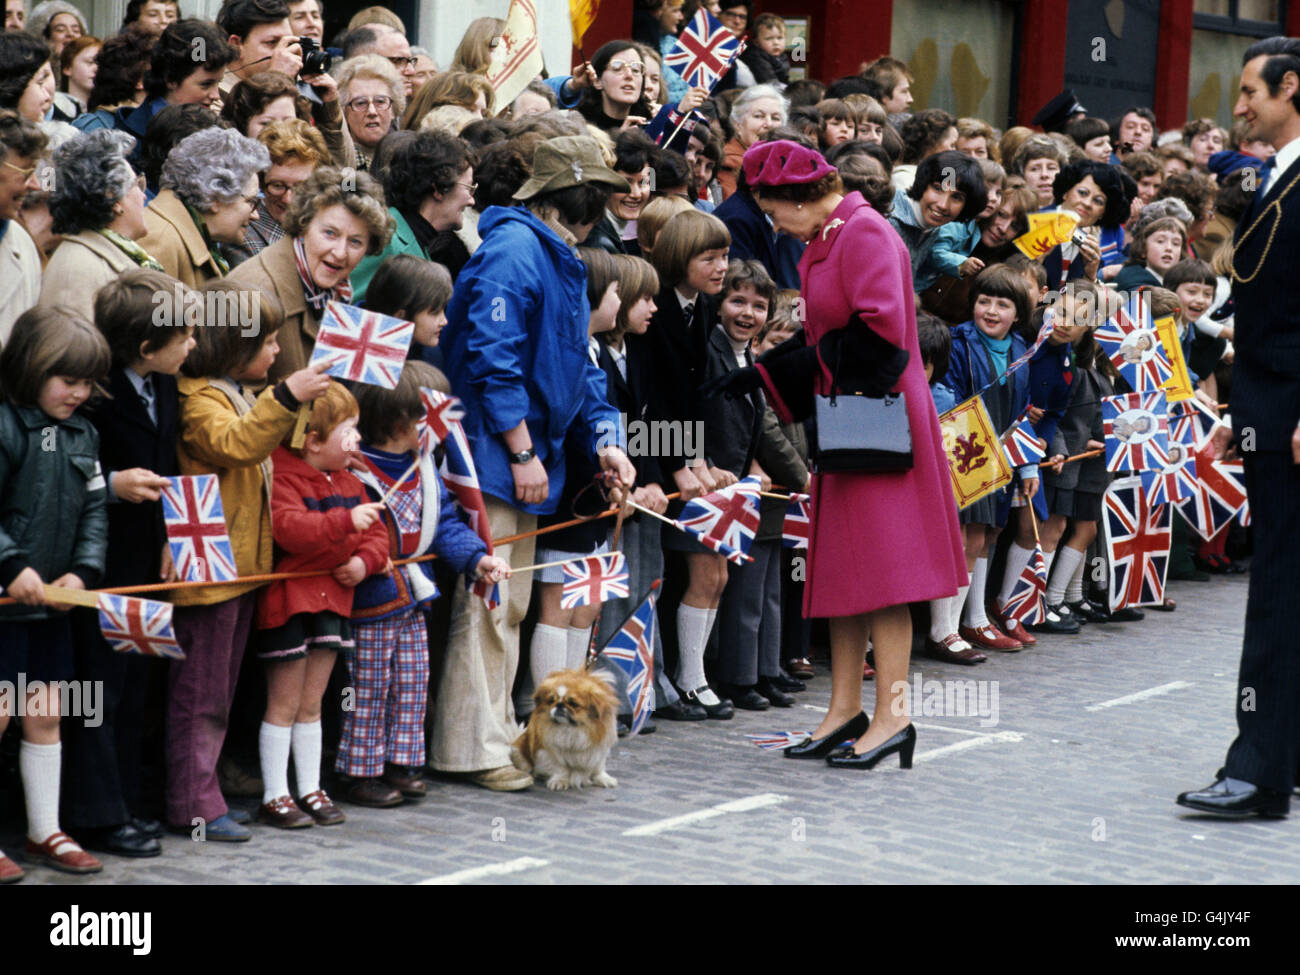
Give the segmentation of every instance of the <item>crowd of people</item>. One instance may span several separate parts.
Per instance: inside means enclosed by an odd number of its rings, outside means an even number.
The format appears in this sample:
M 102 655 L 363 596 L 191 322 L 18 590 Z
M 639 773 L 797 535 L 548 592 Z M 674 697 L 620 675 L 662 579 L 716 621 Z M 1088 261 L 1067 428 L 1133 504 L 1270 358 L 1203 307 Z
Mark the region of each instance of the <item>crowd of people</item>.
M 1101 120 L 1063 92 L 1027 128 L 913 107 L 908 65 L 887 55 L 838 80 L 792 79 L 784 21 L 746 1 L 638 0 L 630 38 L 606 42 L 570 72 L 537 79 L 502 105 L 485 74 L 505 22 L 474 20 L 446 67 L 415 46 L 392 11 L 372 6 L 327 39 L 320 0 L 226 0 L 214 22 L 184 16 L 176 0 L 131 0 L 119 33 L 96 39 L 72 4 L 7 2 L 0 57 L 0 579 L 0 681 L 102 681 L 104 721 L 60 720 L 53 682 L 0 714 L 0 732 L 18 715 L 28 861 L 79 874 L 102 869 L 96 854 L 158 856 L 166 829 L 232 843 L 250 839 L 249 816 L 226 797 L 256 796 L 259 822 L 288 829 L 345 822 L 321 776 L 346 803 L 385 809 L 426 795 L 425 770 L 502 792 L 534 784 L 510 759 L 535 686 L 555 670 L 583 667 L 661 577 L 654 641 L 654 721 L 723 721 L 740 709 L 789 708 L 817 675 L 815 618 L 830 618 L 831 710 L 792 756 L 867 769 L 892 752 L 909 766 L 916 734 L 889 694 L 907 674 L 915 618 L 926 657 L 962 666 L 1143 612 L 1109 609 L 1090 566 L 1109 474 L 1101 457 L 1065 462 L 1102 444 L 1101 398 L 1127 388 L 1092 336 L 1121 293 L 1148 287 L 1156 316 L 1173 315 L 1199 399 L 1226 403 L 1234 335 L 1228 247 L 1272 148 L 1243 122 L 1226 131 L 1205 118 L 1164 133 L 1143 105 Z M 159 502 L 167 477 L 216 474 L 238 576 L 314 570 L 310 577 L 166 591 L 184 661 L 112 653 L 93 613 L 52 604 L 42 586 L 88 589 L 177 581 Z M 915 461 L 902 473 L 811 473 L 807 418 L 832 369 L 860 389 L 905 393 Z M 754 475 L 768 493 L 811 491 L 812 539 L 807 553 L 782 546 L 786 501 L 766 496 L 750 560 L 739 565 L 647 513 L 571 522 L 625 501 L 673 519 L 685 503 Z M 1028 414 L 1049 462 L 1019 469 L 1011 486 L 957 511 L 936 415 L 977 394 L 1000 431 Z M 409 358 L 394 389 L 333 380 L 310 360 L 326 304 L 334 299 L 415 323 Z M 423 388 L 456 395 L 485 503 L 477 532 L 419 446 Z M 701 4 L 749 46 L 713 89 L 688 86 L 663 59 Z M 626 554 L 630 597 L 566 609 L 560 567 L 511 571 L 615 550 Z M 1039 537 L 1050 575 L 1043 621 L 1028 627 L 1003 611 Z M 1241 570 L 1225 550 L 1228 531 L 1196 546 L 1177 528 L 1171 578 Z M 1015 247 L 1033 213 L 1070 210 L 1081 232 L 1034 261 Z M 637 429 L 658 422 L 679 435 L 652 455 L 634 448 Z M 1007 371 L 1038 337 L 1049 306 L 1054 326 L 1025 369 Z M 622 731 L 633 726 L 625 676 L 608 668 L 623 700 Z M 862 709 L 863 681 L 877 677 L 874 719 Z M 23 871 L 0 853 L 0 883 Z

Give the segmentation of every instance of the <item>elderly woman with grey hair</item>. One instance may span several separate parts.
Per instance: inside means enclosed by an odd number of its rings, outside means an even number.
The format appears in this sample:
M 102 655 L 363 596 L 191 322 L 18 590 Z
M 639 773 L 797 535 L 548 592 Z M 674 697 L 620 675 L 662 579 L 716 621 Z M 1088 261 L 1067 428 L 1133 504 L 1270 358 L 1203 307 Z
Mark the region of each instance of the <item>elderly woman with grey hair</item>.
M 730 119 L 734 132 L 733 138 L 726 144 L 723 163 L 716 176 L 726 198 L 736 192 L 737 178 L 744 152 L 770 130 L 785 123 L 789 116 L 788 102 L 771 84 L 760 84 L 747 88 L 733 103 Z
M 355 154 L 355 167 L 367 171 L 375 149 L 384 136 L 392 130 L 406 108 L 405 85 L 400 75 L 387 59 L 376 54 L 362 54 L 344 61 L 335 73 L 345 120 Z
M 219 249 L 221 244 L 242 244 L 246 229 L 256 215 L 261 196 L 259 174 L 269 169 L 272 162 L 266 146 L 231 129 L 208 128 L 185 137 L 172 149 L 162 167 L 160 181 L 162 190 L 149 205 L 145 215 L 147 231 L 141 245 L 158 259 L 164 271 L 195 289 L 230 272 L 229 262 Z
M 93 301 L 98 288 L 137 267 L 162 268 L 138 242 L 146 234 L 144 176 L 137 176 L 126 159 L 135 142 L 129 135 L 109 129 L 77 134 L 54 153 L 54 180 L 49 202 L 54 232 L 63 235 L 44 272 L 39 304 L 71 306 L 93 321 Z

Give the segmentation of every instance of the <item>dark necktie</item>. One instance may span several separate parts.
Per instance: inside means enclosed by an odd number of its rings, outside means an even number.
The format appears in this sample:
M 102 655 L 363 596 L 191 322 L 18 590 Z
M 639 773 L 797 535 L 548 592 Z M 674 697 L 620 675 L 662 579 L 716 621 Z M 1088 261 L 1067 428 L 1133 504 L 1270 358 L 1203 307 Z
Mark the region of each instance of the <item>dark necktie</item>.
M 152 381 L 152 376 L 146 376 L 143 380 L 140 392 L 147 413 L 152 423 L 156 426 L 157 422 L 156 407 L 155 405 L 156 399 Z

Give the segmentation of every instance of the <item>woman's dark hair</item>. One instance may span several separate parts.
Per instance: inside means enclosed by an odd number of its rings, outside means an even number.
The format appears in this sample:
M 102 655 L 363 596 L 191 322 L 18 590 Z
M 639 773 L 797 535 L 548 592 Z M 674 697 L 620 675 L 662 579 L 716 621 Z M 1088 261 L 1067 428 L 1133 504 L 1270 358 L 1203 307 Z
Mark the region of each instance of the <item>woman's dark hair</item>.
M 1247 191 L 1243 188 L 1247 177 L 1247 170 L 1243 169 L 1232 173 L 1224 178 L 1216 196 L 1214 206 L 1215 212 L 1233 221 L 1239 220 L 1250 206 L 1254 196 L 1254 190 Z
M 987 188 L 978 162 L 964 153 L 954 150 L 950 150 L 928 156 L 918 165 L 913 184 L 906 194 L 914 200 L 920 201 L 926 188 L 935 183 L 962 193 L 965 198 L 963 209 L 957 219 L 961 221 L 972 220 L 987 207 Z
M 1163 182 L 1157 193 L 1157 200 L 1173 197 L 1185 203 L 1192 214 L 1193 222 L 1207 218 L 1217 194 L 1217 188 L 1212 178 L 1197 171 L 1173 172 Z
M 1108 199 L 1099 224 L 1104 227 L 1112 228 L 1124 223 L 1129 215 L 1131 197 L 1127 194 L 1123 180 L 1117 167 L 1087 159 L 1081 159 L 1066 164 L 1055 177 L 1053 183 L 1053 195 L 1056 203 L 1060 204 L 1068 192 L 1089 176 Z
M 569 225 L 592 224 L 598 223 L 603 214 L 610 191 L 607 187 L 593 183 L 583 183 L 567 188 L 540 193 L 524 202 L 529 209 L 537 211 L 546 207 L 555 207 L 564 223 Z
M 1249 46 L 1243 54 L 1243 66 L 1256 57 L 1267 56 L 1268 60 L 1264 64 L 1259 72 L 1261 79 L 1267 87 L 1270 95 L 1276 97 L 1284 76 L 1288 72 L 1294 72 L 1300 78 L 1300 40 L 1282 36 L 1274 36 L 1257 42 Z M 1292 98 L 1292 104 L 1296 111 L 1300 113 L 1300 90 Z
M 25 90 L 44 64 L 50 61 L 51 51 L 43 40 L 21 31 L 0 32 L 0 108 L 16 109 Z
M 620 133 L 614 142 L 615 161 L 612 168 L 619 173 L 639 174 L 647 165 L 653 165 L 658 149 L 654 142 L 638 130 L 629 130 Z
M 221 111 L 221 117 L 241 134 L 245 136 L 251 119 L 261 113 L 273 102 L 286 96 L 292 99 L 296 117 L 311 122 L 310 104 L 299 92 L 294 80 L 278 71 L 265 71 L 238 82 L 228 93 Z
M 898 165 L 903 156 L 905 146 L 893 124 L 887 123 L 881 128 L 881 143 L 891 160 L 891 172 L 893 166 Z
M 792 110 L 797 107 L 805 105 L 815 105 L 823 99 L 828 90 L 824 84 L 813 79 L 800 79 L 792 82 L 783 92 Z
M 1089 141 L 1104 136 L 1110 137 L 1110 125 L 1100 118 L 1086 116 L 1068 122 L 1065 128 L 1065 133 L 1082 150 Z
M 859 192 L 870 206 L 884 217 L 889 215 L 895 191 L 884 164 L 872 153 L 863 150 L 864 145 L 879 149 L 875 143 L 847 142 L 835 147 L 851 146 L 855 148 L 851 151 L 838 153 L 833 162 L 839 173 L 845 192 Z
M 127 6 L 120 29 L 124 29 L 139 21 L 142 7 L 150 0 L 128 0 Z M 172 6 L 176 11 L 178 22 L 181 17 L 181 10 L 177 0 L 159 0 L 164 4 Z
M 819 199 L 828 194 L 843 191 L 843 184 L 837 172 L 827 175 L 811 183 L 803 184 L 790 184 L 778 186 L 759 186 L 754 193 L 755 198 L 784 201 L 801 204 Z
M 418 133 L 414 130 L 402 129 L 393 129 L 384 135 L 376 146 L 370 164 L 367 171 L 382 184 L 387 180 L 387 173 L 393 159 L 399 148 L 405 145 L 414 139 Z
M 223 70 L 237 59 L 237 53 L 217 26 L 209 21 L 196 18 L 187 18 L 170 23 L 158 38 L 152 49 L 148 71 L 145 76 L 145 87 L 150 96 L 166 96 L 171 86 L 177 86 L 199 69 Z M 201 48 L 204 57 L 196 61 L 195 54 Z M 138 6 L 145 0 L 132 0 Z
M 290 15 L 288 4 L 283 0 L 225 0 L 214 19 L 219 28 L 228 36 L 233 35 L 245 40 L 252 29 L 260 25 L 274 23 L 287 19 Z
M 531 160 L 514 141 L 510 141 L 491 146 L 484 151 L 475 169 L 475 177 L 478 187 L 475 193 L 476 205 L 480 212 L 491 206 L 515 206 L 514 194 L 527 180 L 531 174 Z
M 389 205 L 402 210 L 418 210 L 422 202 L 435 192 L 442 194 L 450 193 L 461 175 L 476 162 L 475 154 L 464 141 L 448 133 L 428 130 L 418 132 L 415 137 L 400 144 L 393 154 L 384 177 L 385 197 Z
M 105 39 L 96 58 L 97 69 L 91 93 L 88 100 L 88 111 L 94 111 L 103 106 L 113 106 L 133 100 L 136 96 L 138 87 L 150 66 L 151 52 L 157 40 L 156 36 L 138 24 L 133 24 L 113 36 Z
M 617 54 L 630 49 L 636 51 L 636 43 L 629 40 L 613 40 L 601 46 L 591 57 L 590 63 L 598 79 L 603 73 Z M 603 115 L 603 104 L 600 92 L 592 85 L 583 90 L 577 109 L 587 121 L 596 124 Z M 630 115 L 648 118 L 652 117 L 649 105 L 644 96 L 644 74 L 642 74 L 642 91 L 629 111 Z
M 511 124 L 505 120 L 494 118 L 484 118 L 473 121 L 464 127 L 459 133 L 459 137 L 467 143 L 475 152 L 479 152 L 491 145 L 498 143 L 509 137 L 511 130 Z
M 1016 310 L 1016 320 L 1013 328 L 1030 321 L 1035 303 L 1027 282 L 1022 274 L 1003 264 L 995 264 L 987 267 L 976 276 L 970 291 L 971 315 L 973 319 L 975 302 L 980 295 L 1002 298 L 1012 301 Z
M 654 184 L 657 193 L 662 195 L 665 191 L 684 186 L 693 191 L 694 173 L 682 154 L 672 150 L 660 150 L 654 154 L 653 162 Z
M 450 300 L 453 286 L 451 277 L 446 267 L 437 262 L 403 254 L 386 257 L 376 270 L 366 290 L 365 301 L 368 310 L 409 320 L 422 312 L 436 313 L 444 309 Z
M 140 147 L 140 169 L 150 187 L 157 189 L 163 164 L 174 146 L 189 135 L 207 128 L 225 124 L 202 104 L 168 105 L 150 120 Z
M 904 122 L 899 133 L 903 143 L 903 163 L 920 163 L 924 157 L 931 154 L 949 130 L 955 129 L 957 121 L 955 117 L 940 109 L 927 109 L 913 115 Z
M 816 105 L 802 105 L 791 109 L 788 121 L 789 126 L 807 135 L 817 136 L 824 124 L 824 120 L 821 112 Z
M 933 368 L 930 383 L 941 382 L 948 369 L 951 353 L 951 330 L 947 325 L 931 314 L 918 309 L 916 316 L 918 343 L 923 365 L 930 364 Z

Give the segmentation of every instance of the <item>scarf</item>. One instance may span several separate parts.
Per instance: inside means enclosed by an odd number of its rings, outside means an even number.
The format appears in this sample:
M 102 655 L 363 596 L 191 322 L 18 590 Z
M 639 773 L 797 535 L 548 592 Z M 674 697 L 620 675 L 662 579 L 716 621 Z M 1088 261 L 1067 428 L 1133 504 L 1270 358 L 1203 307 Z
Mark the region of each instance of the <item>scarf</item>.
M 352 299 L 352 289 L 349 281 L 345 280 L 331 289 L 323 289 L 316 285 L 309 272 L 306 259 L 305 246 L 301 237 L 294 237 L 293 242 L 295 261 L 307 304 L 319 315 L 323 314 L 326 304 L 333 299 L 348 304 Z
M 229 274 L 230 268 L 228 262 L 220 252 L 211 238 L 201 214 L 186 202 L 185 206 L 196 226 L 200 231 L 212 261 L 223 277 Z
M 1010 332 L 1001 339 L 994 339 L 976 327 L 976 331 L 984 347 L 992 360 L 995 374 L 1000 376 L 1000 384 L 1005 385 L 1007 380 L 1006 374 L 1009 363 L 1009 353 L 1012 342 Z
M 98 232 L 121 250 L 140 267 L 158 271 L 165 272 L 163 265 L 150 255 L 137 243 L 110 229 L 103 228 Z

